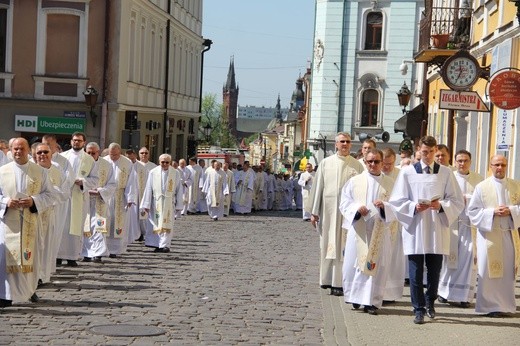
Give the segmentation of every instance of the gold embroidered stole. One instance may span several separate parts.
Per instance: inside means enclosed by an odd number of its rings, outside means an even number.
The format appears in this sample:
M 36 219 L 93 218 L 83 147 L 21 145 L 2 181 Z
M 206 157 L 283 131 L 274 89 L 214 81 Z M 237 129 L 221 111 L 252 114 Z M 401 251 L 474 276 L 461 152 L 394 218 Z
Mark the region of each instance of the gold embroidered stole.
M 195 173 L 194 178 L 192 185 L 192 200 L 195 205 L 196 205 L 199 198 L 199 190 L 200 176 L 200 172 L 194 168 L 193 169 Z
M 487 261 L 489 276 L 491 278 L 499 278 L 503 277 L 504 264 L 503 261 L 503 231 L 499 226 L 495 227 L 495 222 L 498 221 L 494 216 L 493 224 L 491 232 L 486 232 L 485 236 L 487 247 Z M 488 178 L 481 184 L 483 201 L 485 207 L 494 207 L 498 205 L 498 198 L 496 189 L 494 184 L 492 178 Z M 511 232 L 515 255 L 515 272 L 517 274 L 520 263 L 520 238 L 517 229 L 506 231 Z M 518 205 L 520 201 L 520 192 L 517 184 L 511 184 L 506 180 L 505 185 L 506 190 L 509 195 L 509 201 L 514 205 Z
M 122 156 L 117 160 L 116 164 L 117 168 L 116 182 L 117 186 L 115 191 L 114 202 L 114 238 L 118 239 L 123 238 L 125 230 L 124 231 L 126 211 L 126 206 L 124 198 L 125 191 L 132 168 L 132 162 L 128 159 Z
M 238 201 L 239 201 L 239 205 L 243 205 L 242 206 L 246 204 L 247 193 L 250 177 L 250 175 L 251 169 L 246 170 L 248 171 L 241 173 L 243 174 L 242 185 L 240 189 L 240 193 Z
M 155 214 L 151 215 L 153 222 L 153 232 L 157 234 L 171 232 L 173 227 L 173 219 L 175 215 L 173 204 L 173 193 L 177 182 L 175 173 L 176 173 L 175 169 L 169 168 L 167 176 L 166 185 L 163 194 L 162 187 L 162 167 L 161 169 L 152 170 L 152 186 L 155 209 Z
M 54 208 L 49 208 L 44 211 L 38 213 L 39 215 L 41 224 L 40 231 L 42 234 L 46 234 L 49 230 L 49 225 L 54 214 Z M 52 185 L 59 188 L 61 183 L 61 173 L 59 169 L 52 164 L 47 170 L 47 174 Z
M 222 190 L 223 180 L 221 175 L 216 170 L 210 173 L 210 188 L 212 191 L 211 196 L 211 204 L 210 206 L 214 208 L 219 207 L 221 199 L 222 199 Z
M 7 273 L 29 273 L 33 272 L 33 268 L 35 249 L 37 238 L 37 213 L 31 213 L 29 208 L 23 208 L 23 210 L 13 209 L 9 209 L 4 217 L 5 228 L 6 260 L 6 269 Z M 40 167 L 29 161 L 26 174 L 26 185 L 24 193 L 28 196 L 33 196 L 40 193 L 43 185 L 42 177 L 39 168 Z M 7 169 L 2 170 L 0 174 L 1 181 L 8 183 L 4 185 L 4 195 L 14 199 L 17 194 L 16 187 L 16 176 L 13 165 Z
M 145 166 L 138 162 L 137 161 L 134 165 L 136 170 L 138 182 L 139 198 L 139 206 L 141 202 L 144 194 L 144 190 L 146 186 L 146 183 L 147 171 L 145 168 Z
M 374 218 L 374 225 L 369 245 L 365 221 L 362 216 L 358 221 L 354 223 L 354 228 L 356 232 L 356 238 L 357 258 L 358 266 L 363 273 L 371 276 L 375 275 L 379 266 L 379 258 L 384 240 L 385 224 L 377 214 Z M 368 183 L 368 177 L 366 173 L 359 176 L 351 178 L 356 180 L 352 182 L 355 186 L 353 190 L 355 201 L 367 201 Z M 387 202 L 391 191 L 391 185 L 387 177 L 383 176 L 380 183 L 377 183 L 377 198 Z M 372 203 L 373 201 L 367 202 Z
M 81 236 L 82 234 L 84 222 L 84 208 L 85 198 L 87 191 L 83 191 L 78 185 L 74 184 L 72 189 L 70 213 L 71 217 L 69 234 L 77 236 Z M 85 179 L 90 173 L 95 162 L 91 156 L 82 151 L 78 160 L 80 160 L 78 171 L 76 174 L 76 179 Z M 70 155 L 74 155 L 72 152 Z
M 95 198 L 95 213 L 94 217 L 96 221 L 96 225 L 102 233 L 107 233 L 108 226 L 107 223 L 107 215 L 108 205 L 99 194 L 96 196 L 89 198 Z M 99 176 L 97 187 L 104 187 L 108 180 L 108 174 L 111 167 L 110 163 L 105 160 L 100 158 L 97 162 L 98 167 L 98 178 Z M 90 207 L 89 207 L 87 212 L 87 216 L 84 223 L 84 231 L 83 235 L 86 237 L 92 237 L 91 224 L 91 219 L 92 217 Z

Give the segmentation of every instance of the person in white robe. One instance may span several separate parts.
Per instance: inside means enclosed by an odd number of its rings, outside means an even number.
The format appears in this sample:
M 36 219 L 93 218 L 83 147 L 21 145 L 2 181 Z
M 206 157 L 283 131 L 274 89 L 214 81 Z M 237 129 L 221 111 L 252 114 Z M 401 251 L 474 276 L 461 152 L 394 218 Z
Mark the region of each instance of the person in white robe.
M 457 218 L 465 207 L 461 191 L 451 170 L 434 162 L 437 142 L 433 136 L 424 136 L 420 141 L 421 161 L 413 165 L 403 167 L 398 176 L 390 200 L 396 216 L 402 227 L 403 250 L 408 259 L 411 299 L 415 317 L 413 323 L 418 324 L 423 324 L 425 315 L 433 319 L 436 315 L 434 304 L 438 294 L 438 285 L 443 256 L 449 254 L 449 227 Z M 423 280 L 425 264 L 427 269 L 427 289 L 424 293 Z
M 518 230 L 520 226 L 520 182 L 506 177 L 508 161 L 503 155 L 493 155 L 490 161 L 490 167 L 493 175 L 476 186 L 468 206 L 468 214 L 471 221 L 477 228 L 477 251 L 478 283 L 475 309 L 476 313 L 483 313 L 490 317 L 501 317 L 505 314 L 516 314 L 515 282 L 519 272 L 520 264 L 520 242 Z
M 98 144 L 94 142 L 90 142 L 86 147 L 86 152 L 95 160 L 99 178 L 96 188 L 89 190 L 90 208 L 85 221 L 85 228 L 82 254 L 84 262 L 101 262 L 103 257 L 109 256 L 108 247 L 106 241 L 106 235 L 109 229 L 110 214 L 109 203 L 114 195 L 116 187 L 115 177 L 113 168 L 107 160 L 100 158 L 100 148 Z
M 303 205 L 302 198 L 302 188 L 298 183 L 301 172 L 298 172 L 293 175 L 290 180 L 291 180 L 292 186 L 292 192 L 295 209 L 296 210 L 302 210 L 302 203 Z
M 342 213 L 338 210 L 341 197 L 341 190 L 348 180 L 355 175 L 363 172 L 363 166 L 357 160 L 350 156 L 351 142 L 350 134 L 341 131 L 335 137 L 336 154 L 323 159 L 318 166 L 310 195 L 309 201 L 311 216 L 311 223 L 320 236 L 320 260 L 319 283 L 321 288 L 330 290 L 331 295 L 343 296 L 343 288 L 342 271 L 345 240 L 345 233 L 342 227 Z
M 205 194 L 208 207 L 208 213 L 212 220 L 216 221 L 224 216 L 224 199 L 229 193 L 227 182 L 227 174 L 221 170 L 222 164 L 221 162 L 215 162 L 213 170 L 207 172 L 205 182 L 202 190 Z
M 260 200 L 259 209 L 262 210 L 267 210 L 268 208 L 269 181 L 268 182 L 269 176 L 267 172 L 262 165 L 261 167 L 260 165 L 261 175 L 262 173 L 263 189 L 263 197 L 261 201 Z
M 242 171 L 239 171 L 238 178 L 236 178 L 236 192 L 233 199 L 234 203 L 234 214 L 247 214 L 251 213 L 253 196 L 254 185 L 255 177 L 255 173 L 249 166 L 249 162 L 246 161 L 243 165 Z
M 49 146 L 44 144 L 38 143 L 34 150 L 37 164 L 47 170 L 47 174 L 54 190 L 55 198 L 52 202 L 52 206 L 44 211 L 39 213 L 40 234 L 40 249 L 43 251 L 39 251 L 40 258 L 39 283 L 44 284 L 50 282 L 51 275 L 55 266 L 55 247 L 53 243 L 55 236 L 56 229 L 55 224 L 56 217 L 55 212 L 55 207 L 68 197 L 63 197 L 63 195 L 68 196 L 70 186 L 67 184 L 66 177 L 61 174 L 59 168 L 52 164 L 51 157 L 52 154 Z
M 255 177 L 253 191 L 253 209 L 258 212 L 265 196 L 264 191 L 264 186 L 263 173 L 260 167 L 261 166 L 253 166 L 252 170 L 255 172 Z
M 178 169 L 181 175 L 181 181 L 183 200 L 183 208 L 180 213 L 181 216 L 186 215 L 189 208 L 189 200 L 190 188 L 193 183 L 191 170 L 187 166 L 186 159 L 179 159 L 179 165 Z
M 226 175 L 226 183 L 228 187 L 228 194 L 224 196 L 224 207 L 223 216 L 226 217 L 229 215 L 231 204 L 233 194 L 236 192 L 236 185 L 233 172 L 229 169 L 229 163 L 224 163 L 223 167 L 223 171 Z
M 391 257 L 388 264 L 388 276 L 386 282 L 385 290 L 383 298 L 383 303 L 389 303 L 399 299 L 403 296 L 404 283 L 406 275 L 406 258 L 403 251 L 401 228 L 398 223 L 392 223 L 389 229 L 391 244 Z M 395 166 L 396 156 L 395 152 L 390 148 L 386 148 L 382 150 L 383 155 L 382 172 L 394 182 L 399 174 L 400 169 Z M 390 220 L 393 215 L 389 215 L 386 217 Z
M 133 168 L 135 174 L 137 186 L 136 190 L 137 192 L 137 203 L 133 203 L 127 209 L 127 216 L 130 220 L 127 234 L 128 236 L 128 242 L 129 244 L 141 239 L 141 229 L 139 217 L 139 212 L 138 207 L 143 195 L 146 182 L 147 172 L 143 165 L 140 164 L 137 160 L 137 156 L 136 152 L 132 149 L 127 149 L 125 153 L 127 158 L 132 162 Z
M 149 172 L 158 165 L 151 161 L 149 161 L 150 157 L 150 152 L 147 147 L 142 147 L 139 151 L 139 163 L 144 166 L 145 170 L 145 180 L 143 185 L 143 190 L 140 195 L 139 206 L 142 201 L 142 198 L 144 194 L 144 187 L 146 186 L 146 182 Z M 152 227 L 148 219 L 142 219 L 140 216 L 139 221 L 141 235 L 138 241 L 144 241 L 144 237 L 151 227 Z
M 381 172 L 383 153 L 375 149 L 369 149 L 364 157 L 367 170 L 360 174 L 351 178 L 342 189 L 341 201 L 339 208 L 343 216 L 343 228 L 348 230 L 345 248 L 345 257 L 343 265 L 343 280 L 344 300 L 356 309 L 364 304 L 364 311 L 372 315 L 377 315 L 377 311 L 382 305 L 387 275 L 390 269 L 391 246 L 390 233 L 390 225 L 385 222 L 386 214 L 393 216 L 389 205 L 385 206 L 384 202 L 388 200 L 394 183 L 392 179 Z
M 298 180 L 298 183 L 301 187 L 303 218 L 304 221 L 310 221 L 311 215 L 309 208 L 309 195 L 312 187 L 313 181 L 315 174 L 312 163 L 307 163 L 305 171 L 301 173 L 301 174 Z
M 439 287 L 439 302 L 446 303 L 449 301 L 460 302 L 461 307 L 466 308 L 473 302 L 476 289 L 477 270 L 476 265 L 476 231 L 469 220 L 467 206 L 473 193 L 475 186 L 483 180 L 482 176 L 474 172 L 470 172 L 471 160 L 471 153 L 465 150 L 459 150 L 455 156 L 455 162 L 457 166 L 457 171 L 453 172 L 464 197 L 465 203 L 465 208 L 451 228 L 450 238 L 450 254 L 444 257 L 440 278 Z
M 150 171 L 143 199 L 139 209 L 147 216 L 153 226 L 152 231 L 145 236 L 145 246 L 154 247 L 156 252 L 160 252 L 165 253 L 170 252 L 170 248 L 173 235 L 176 210 L 180 211 L 183 207 L 183 201 L 180 172 L 170 166 L 172 160 L 170 154 L 162 154 L 159 158 L 160 162 L 159 166 Z
M 208 210 L 206 202 L 206 198 L 202 191 L 201 191 L 205 181 L 205 175 L 207 168 L 206 169 L 206 164 L 204 159 L 200 159 L 199 158 L 198 163 L 201 168 L 201 173 L 199 181 L 199 190 L 197 206 L 197 211 L 201 213 L 206 213 Z
M 200 184 L 201 177 L 202 173 L 202 168 L 198 165 L 195 157 L 189 158 L 189 164 L 188 169 L 190 170 L 192 179 L 192 184 L 188 188 L 188 207 L 187 214 L 194 214 L 198 212 L 198 203 L 200 196 L 201 191 Z
M 108 147 L 108 155 L 103 158 L 109 162 L 112 166 L 116 183 L 116 187 L 113 198 L 109 200 L 110 217 L 109 226 L 109 230 L 106 236 L 106 240 L 110 258 L 114 258 L 126 252 L 129 238 L 129 222 L 135 222 L 133 216 L 128 213 L 128 209 L 134 204 L 138 203 L 137 181 L 136 174 L 132 163 L 129 159 L 122 155 L 121 148 L 118 143 L 111 143 Z
M 25 302 L 34 296 L 38 284 L 40 251 L 39 234 L 41 226 L 37 216 L 51 206 L 55 197 L 53 187 L 47 174 L 47 170 L 28 160 L 29 144 L 24 138 L 15 138 L 11 145 L 13 161 L 0 168 L 0 292 L 0 308 L 11 306 L 13 302 Z
M 71 190 L 71 196 L 68 211 L 57 257 L 57 264 L 61 264 L 62 260 L 67 260 L 67 265 L 73 267 L 77 266 L 77 261 L 81 256 L 84 228 L 84 224 L 89 208 L 89 196 L 88 191 L 96 186 L 98 180 L 97 171 L 94 159 L 83 150 L 86 143 L 86 137 L 84 133 L 76 132 L 72 134 L 71 144 L 72 148 L 62 154 L 69 162 L 72 169 L 70 173 L 74 180 Z
M 275 175 L 271 173 L 271 172 L 268 168 L 266 171 L 267 176 L 265 179 L 266 183 L 267 199 L 267 210 L 273 210 L 273 206 L 275 198 Z
M 45 134 L 42 139 L 42 144 L 46 144 L 50 147 L 52 154 L 51 158 L 52 162 L 60 171 L 62 176 L 65 177 L 65 184 L 62 188 L 62 194 L 60 194 L 60 198 L 54 206 L 55 216 L 55 222 L 54 220 L 55 230 L 53 233 L 52 248 L 52 257 L 56 260 L 63 236 L 65 225 L 69 218 L 62 215 L 69 215 L 70 200 L 72 188 L 76 177 L 72 170 L 70 163 L 64 156 L 60 154 L 60 149 L 58 145 L 56 135 L 52 134 Z M 52 263 L 51 273 L 56 273 L 56 261 Z
M 377 144 L 374 139 L 369 138 L 367 138 L 363 140 L 361 148 L 361 158 L 358 159 L 358 160 L 361 164 L 363 166 L 364 170 L 367 170 L 367 168 L 364 161 L 364 157 L 367 152 L 372 149 L 375 149 L 377 145 Z

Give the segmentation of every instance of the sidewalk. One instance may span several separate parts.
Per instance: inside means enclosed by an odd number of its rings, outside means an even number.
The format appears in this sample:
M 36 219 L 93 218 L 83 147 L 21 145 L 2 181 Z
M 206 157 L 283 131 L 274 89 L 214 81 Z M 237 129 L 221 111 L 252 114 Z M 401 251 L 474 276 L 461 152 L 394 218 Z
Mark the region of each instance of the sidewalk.
M 327 290 L 322 290 L 322 297 L 325 323 L 324 332 L 324 341 L 326 345 L 471 345 L 520 345 L 520 279 L 516 285 L 517 313 L 515 317 L 503 318 L 488 318 L 474 312 L 474 304 L 467 310 L 454 305 L 436 303 L 437 317 L 433 320 L 425 317 L 426 324 L 420 325 L 413 324 L 413 315 L 410 300 L 409 290 L 406 286 L 403 298 L 390 305 L 383 306 L 378 312 L 377 316 L 369 315 L 361 310 L 352 310 L 350 304 L 345 304 L 342 297 L 329 296 Z

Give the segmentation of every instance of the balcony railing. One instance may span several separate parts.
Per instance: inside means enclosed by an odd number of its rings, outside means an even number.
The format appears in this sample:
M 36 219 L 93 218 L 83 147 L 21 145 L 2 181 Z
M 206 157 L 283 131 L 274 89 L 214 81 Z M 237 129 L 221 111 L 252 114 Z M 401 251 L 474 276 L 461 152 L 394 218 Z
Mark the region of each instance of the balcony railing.
M 425 9 L 424 16 L 420 21 L 419 52 L 431 49 L 444 49 L 448 48 L 453 49 L 462 48 L 468 45 L 470 40 L 470 35 L 472 12 L 472 8 L 448 7 L 433 7 Z

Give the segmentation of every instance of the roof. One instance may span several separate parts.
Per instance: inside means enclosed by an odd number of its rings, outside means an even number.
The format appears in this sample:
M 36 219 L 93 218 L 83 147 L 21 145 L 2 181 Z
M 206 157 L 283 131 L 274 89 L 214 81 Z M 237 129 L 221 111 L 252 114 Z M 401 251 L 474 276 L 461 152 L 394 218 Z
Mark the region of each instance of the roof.
M 248 133 L 260 133 L 266 131 L 266 130 L 273 119 L 271 118 L 266 118 L 262 119 L 262 118 L 257 119 L 245 118 L 237 118 L 237 123 L 236 127 L 237 131 Z

